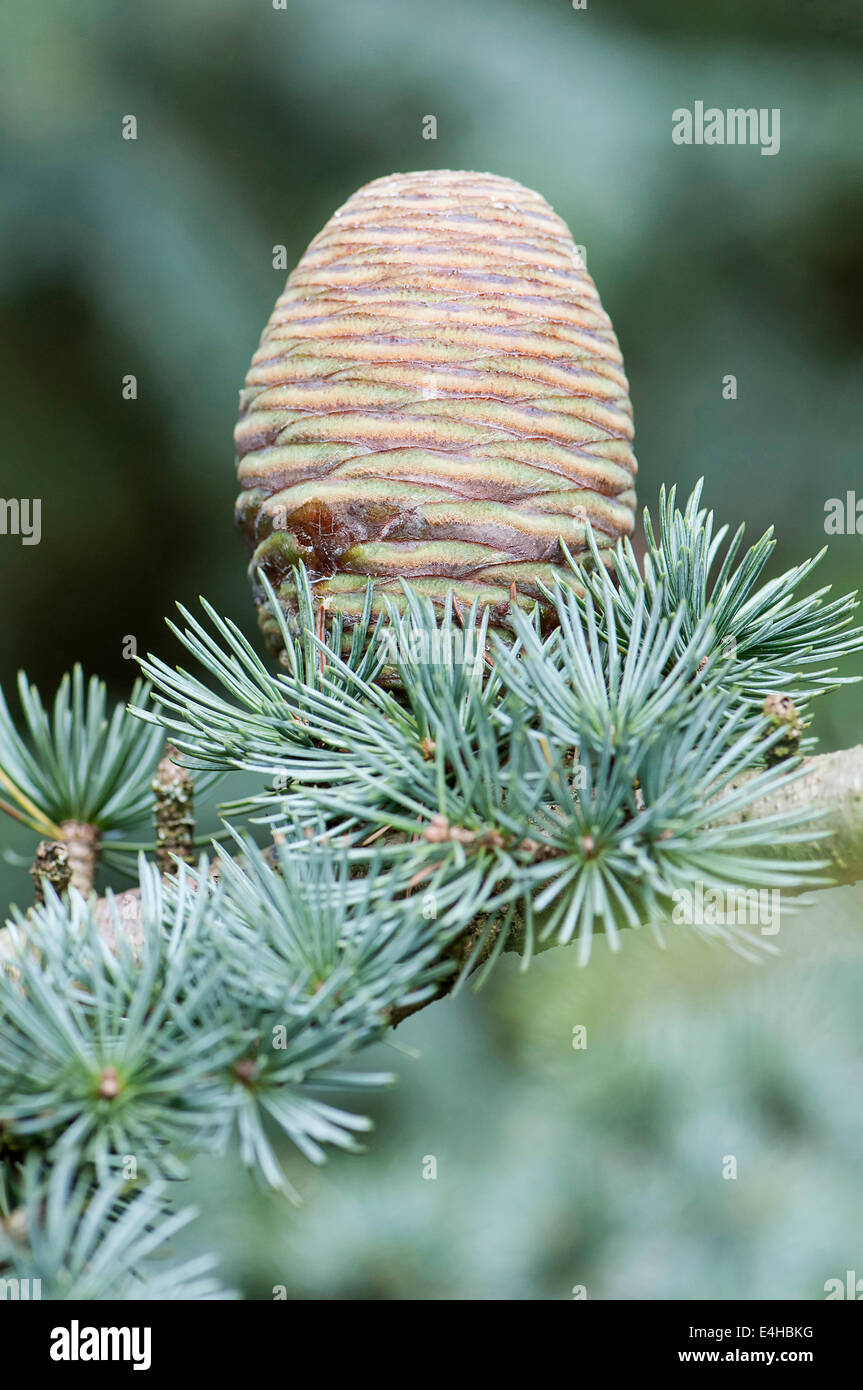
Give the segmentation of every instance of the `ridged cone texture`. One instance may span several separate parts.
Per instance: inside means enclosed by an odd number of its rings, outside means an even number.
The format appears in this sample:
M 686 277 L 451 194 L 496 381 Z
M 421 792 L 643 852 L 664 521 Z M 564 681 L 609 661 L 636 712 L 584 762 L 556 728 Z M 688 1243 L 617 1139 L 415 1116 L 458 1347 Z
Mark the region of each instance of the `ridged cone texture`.
M 374 578 L 375 598 L 401 595 L 400 576 L 441 603 L 449 589 L 462 604 L 492 605 L 492 621 L 505 626 L 513 599 L 529 608 L 564 564 L 561 539 L 575 557 L 583 557 L 588 519 L 602 548 L 634 529 L 633 416 L 618 341 L 568 229 L 541 196 L 509 179 L 482 172 L 433 171 L 388 176 L 364 186 L 339 209 L 312 242 L 279 297 L 247 374 L 235 438 L 241 488 L 236 517 L 249 547 L 253 580 L 259 567 L 268 575 L 290 619 L 297 609 L 290 568 L 302 559 L 310 574 L 316 606 L 340 610 L 348 623 L 362 611 L 368 577 Z M 278 645 L 276 625 L 261 606 L 263 631 Z

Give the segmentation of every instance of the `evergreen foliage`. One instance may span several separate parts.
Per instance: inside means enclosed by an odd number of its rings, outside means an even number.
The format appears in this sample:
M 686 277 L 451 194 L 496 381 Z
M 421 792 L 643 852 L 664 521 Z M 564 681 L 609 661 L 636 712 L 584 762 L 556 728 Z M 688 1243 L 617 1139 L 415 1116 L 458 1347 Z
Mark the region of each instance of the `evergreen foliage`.
M 0 801 L 0 808 L 42 835 L 60 839 L 62 822 L 71 821 L 94 825 L 100 833 L 103 856 L 108 863 L 122 868 L 132 847 L 120 842 L 123 836 L 146 816 L 152 798 L 151 783 L 163 739 L 158 730 L 141 728 L 123 706 L 116 706 L 108 719 L 106 686 L 93 676 L 86 685 L 80 665 L 60 683 L 49 714 L 36 690 L 21 671 L 17 687 L 27 735 L 19 734 L 0 689 L 0 787 L 12 798 L 12 802 Z M 147 701 L 148 687 L 140 680 L 132 691 L 131 704 Z
M 150 657 L 129 711 L 105 712 L 105 688 L 76 674 L 61 685 L 51 717 L 22 680 L 26 738 L 0 704 L 0 776 L 12 801 L 4 806 L 38 833 L 59 835 L 64 819 L 84 820 L 126 857 L 133 844 L 115 840 L 141 822 L 165 731 L 199 775 L 255 774 L 259 790 L 221 806 L 230 843 L 164 880 L 142 854 L 135 932 L 128 931 L 117 899 L 46 891 L 41 906 L 11 912 L 0 975 L 0 1271 L 43 1280 L 59 1296 L 220 1297 L 201 1262 L 154 1274 L 150 1256 L 189 1215 L 171 1215 L 165 1180 L 181 1177 L 190 1156 L 235 1146 L 264 1183 L 292 1195 L 277 1152 L 285 1139 L 316 1164 L 331 1145 L 353 1150 L 369 1124 L 348 1102 L 390 1075 L 361 1070 L 356 1058 L 408 1012 L 464 981 L 478 964 L 482 981 L 503 950 L 519 949 L 526 966 L 535 950 L 576 939 L 584 962 L 597 930 L 618 946 L 621 928 L 664 924 L 673 893 L 697 879 L 724 890 L 769 886 L 797 891 L 826 881 L 810 851 L 819 829 L 807 812 L 739 817 L 800 773 L 797 757 L 771 757 L 785 735 L 763 710 L 766 697 L 781 691 L 808 715 L 813 698 L 839 681 L 830 663 L 863 646 L 862 630 L 850 626 L 855 599 L 796 596 L 814 561 L 758 587 L 772 544 L 769 534 L 742 555 L 740 531 L 720 559 L 725 533 L 700 506 L 700 488 L 681 512 L 663 494 L 657 533 L 647 517 L 643 574 L 628 541 L 615 549 L 616 577 L 577 565 L 547 596 L 555 622 L 513 608 L 511 637 L 488 630 L 488 614 L 433 603 L 410 590 L 373 621 L 371 587 L 359 622 L 321 618 L 306 573 L 296 571 L 300 621 L 292 631 L 271 593 L 284 647 L 281 670 L 271 671 L 236 626 L 203 602 L 204 622 L 184 610 L 175 632 L 201 670 L 200 676 Z M 739 926 L 704 927 L 750 954 L 764 942 Z

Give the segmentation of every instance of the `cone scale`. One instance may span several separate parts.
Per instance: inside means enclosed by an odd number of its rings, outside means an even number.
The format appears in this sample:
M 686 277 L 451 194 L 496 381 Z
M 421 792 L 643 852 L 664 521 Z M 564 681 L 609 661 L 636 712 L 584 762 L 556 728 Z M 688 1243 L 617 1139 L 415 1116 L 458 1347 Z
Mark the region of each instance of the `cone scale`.
M 400 576 L 441 603 L 450 589 L 462 604 L 491 605 L 493 622 L 505 625 L 513 598 L 530 608 L 564 564 L 561 540 L 575 557 L 583 557 L 588 519 L 602 549 L 633 530 L 635 498 L 632 414 L 618 341 L 567 227 L 541 196 L 504 177 L 466 172 L 434 171 L 384 177 L 360 189 L 325 225 L 294 270 L 271 315 L 247 374 L 235 436 L 240 486 L 236 520 L 247 544 L 262 627 L 276 648 L 281 644 L 256 576 L 259 568 L 268 576 L 290 621 L 297 611 L 291 568 L 302 559 L 311 577 L 316 607 L 340 611 L 348 624 L 362 612 L 368 579 L 374 580 L 375 601 L 401 595 Z

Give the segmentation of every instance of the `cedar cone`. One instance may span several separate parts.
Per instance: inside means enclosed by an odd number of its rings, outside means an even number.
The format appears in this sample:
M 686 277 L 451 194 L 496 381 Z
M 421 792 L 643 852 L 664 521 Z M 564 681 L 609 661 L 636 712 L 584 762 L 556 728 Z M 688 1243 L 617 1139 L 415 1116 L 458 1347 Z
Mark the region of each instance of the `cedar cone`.
M 374 579 L 375 595 L 401 595 L 400 575 L 438 602 L 451 590 L 458 601 L 492 606 L 491 621 L 505 625 L 512 596 L 529 608 L 565 562 L 560 541 L 578 558 L 585 557 L 585 522 L 589 518 L 602 548 L 633 530 L 635 501 L 632 411 L 617 338 L 567 227 L 540 195 L 508 179 L 485 173 L 429 171 L 380 178 L 356 192 L 311 243 L 278 300 L 247 374 L 235 436 L 241 488 L 236 520 L 246 540 L 262 628 L 274 648 L 282 646 L 256 577 L 259 566 L 271 581 L 290 623 L 297 612 L 291 566 L 304 561 L 318 608 L 341 611 L 347 626 L 362 612 L 368 576 Z

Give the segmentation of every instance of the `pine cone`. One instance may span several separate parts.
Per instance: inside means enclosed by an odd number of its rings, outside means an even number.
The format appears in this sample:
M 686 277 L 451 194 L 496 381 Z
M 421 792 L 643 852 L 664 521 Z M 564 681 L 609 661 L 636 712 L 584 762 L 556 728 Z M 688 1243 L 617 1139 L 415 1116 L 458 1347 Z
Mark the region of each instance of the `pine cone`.
M 585 521 L 589 519 L 603 548 L 633 529 L 635 504 L 632 414 L 618 341 L 568 229 L 541 196 L 506 178 L 483 173 L 432 171 L 383 177 L 360 189 L 325 225 L 286 282 L 247 374 L 235 436 L 241 487 L 236 520 L 247 541 L 262 627 L 275 646 L 282 645 L 255 578 L 259 566 L 268 576 L 290 621 L 297 609 L 290 568 L 302 559 L 310 573 L 316 605 L 343 613 L 347 625 L 362 612 L 368 576 L 374 577 L 375 597 L 400 595 L 399 575 L 440 602 L 450 588 L 460 602 L 492 605 L 492 623 L 505 625 L 512 596 L 529 608 L 564 562 L 561 538 L 576 557 L 585 556 Z

